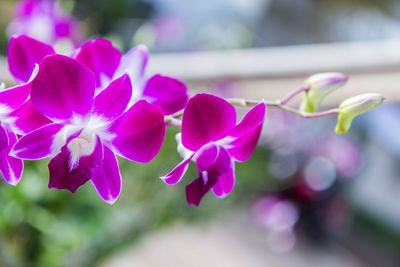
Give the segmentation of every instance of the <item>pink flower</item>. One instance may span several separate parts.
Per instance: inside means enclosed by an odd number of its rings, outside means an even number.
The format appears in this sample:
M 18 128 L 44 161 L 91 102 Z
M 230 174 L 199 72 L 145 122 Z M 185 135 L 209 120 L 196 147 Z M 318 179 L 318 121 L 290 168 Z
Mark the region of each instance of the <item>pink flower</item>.
M 70 15 L 65 13 L 61 10 L 57 1 L 49 0 L 20 0 L 15 8 L 14 15 L 14 20 L 9 25 L 7 30 L 10 36 L 15 35 L 26 35 L 49 44 L 53 44 L 62 39 L 71 41 L 75 45 L 82 41 L 83 38 L 80 30 L 78 21 Z
M 156 155 L 161 147 L 165 133 L 164 114 L 160 107 L 143 100 L 136 102 L 132 107 L 128 108 L 132 93 L 130 77 L 126 74 L 114 80 L 103 90 L 95 96 L 95 76 L 92 71 L 79 61 L 71 58 L 59 55 L 51 55 L 46 57 L 39 63 L 39 71 L 31 86 L 31 103 L 34 108 L 49 119 L 51 123 L 31 132 L 20 139 L 13 148 L 11 155 L 21 159 L 27 159 L 32 160 L 50 157 L 49 169 L 50 173 L 49 188 L 67 189 L 74 193 L 82 185 L 91 180 L 99 195 L 107 202 L 113 203 L 119 195 L 121 188 L 121 178 L 116 158 L 116 154 L 137 162 L 148 162 Z
M 198 206 L 201 200 L 207 192 L 211 189 L 217 197 L 223 197 L 230 193 L 234 186 L 235 181 L 234 172 L 234 161 L 245 161 L 249 158 L 257 144 L 261 131 L 265 115 L 265 103 L 261 102 L 249 111 L 240 123 L 236 124 L 236 112 L 234 106 L 221 98 L 207 94 L 199 94 L 189 99 L 185 108 L 182 121 L 182 145 L 187 155 L 185 159 L 174 169 L 168 174 L 161 178 L 168 184 L 174 184 L 180 181 L 188 167 L 189 161 L 194 160 L 196 163 L 199 175 L 193 182 L 186 186 L 186 196 L 188 204 L 193 204 Z

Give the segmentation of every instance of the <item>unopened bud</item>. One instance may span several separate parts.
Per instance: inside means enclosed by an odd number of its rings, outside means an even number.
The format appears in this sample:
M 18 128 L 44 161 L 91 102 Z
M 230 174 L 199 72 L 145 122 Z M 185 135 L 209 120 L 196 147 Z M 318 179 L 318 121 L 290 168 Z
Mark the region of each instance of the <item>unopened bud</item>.
M 312 113 L 317 111 L 322 100 L 329 94 L 335 90 L 343 86 L 348 80 L 347 76 L 341 73 L 330 72 L 328 73 L 321 73 L 310 76 L 305 82 L 305 86 L 309 87 L 308 91 L 303 93 L 303 100 L 300 109 L 302 112 Z
M 360 95 L 347 99 L 340 104 L 339 109 L 338 121 L 335 130 L 337 134 L 344 133 L 348 131 L 351 125 L 352 121 L 355 117 L 372 109 L 376 107 L 382 103 L 385 97 L 379 94 L 373 93 L 364 94 Z

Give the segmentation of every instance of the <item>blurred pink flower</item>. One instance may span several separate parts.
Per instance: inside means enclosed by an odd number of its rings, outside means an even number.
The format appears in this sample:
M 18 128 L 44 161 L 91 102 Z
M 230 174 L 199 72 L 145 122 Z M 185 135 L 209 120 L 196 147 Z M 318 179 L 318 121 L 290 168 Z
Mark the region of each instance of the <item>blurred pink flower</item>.
M 11 36 L 24 34 L 38 40 L 52 45 L 61 40 L 67 40 L 75 46 L 84 40 L 77 20 L 72 16 L 62 11 L 57 1 L 53 0 L 21 0 L 16 4 L 14 12 L 14 18 L 8 26 L 7 32 Z

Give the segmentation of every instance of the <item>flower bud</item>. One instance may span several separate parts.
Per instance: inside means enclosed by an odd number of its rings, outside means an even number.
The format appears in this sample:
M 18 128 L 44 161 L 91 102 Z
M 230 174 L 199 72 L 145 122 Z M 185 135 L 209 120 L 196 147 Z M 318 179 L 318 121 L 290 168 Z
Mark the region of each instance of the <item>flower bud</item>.
M 329 72 L 331 73 L 321 73 L 310 76 L 305 82 L 305 86 L 309 86 L 309 90 L 303 93 L 303 100 L 301 105 L 300 110 L 304 112 L 311 113 L 315 112 L 318 110 L 320 103 L 323 99 L 326 96 L 335 90 L 343 86 L 348 80 L 347 76 L 341 73 Z
M 373 93 L 364 94 L 360 95 L 347 99 L 340 104 L 339 109 L 338 121 L 335 130 L 337 134 L 344 133 L 348 131 L 351 125 L 352 121 L 355 117 L 372 109 L 376 107 L 382 103 L 385 97 L 379 94 Z

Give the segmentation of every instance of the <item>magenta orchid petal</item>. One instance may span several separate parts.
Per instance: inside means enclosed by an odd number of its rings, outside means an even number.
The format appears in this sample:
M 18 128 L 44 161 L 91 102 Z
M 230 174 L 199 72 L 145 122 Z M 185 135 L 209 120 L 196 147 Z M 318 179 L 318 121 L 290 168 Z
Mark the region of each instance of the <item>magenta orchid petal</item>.
M 13 148 L 11 154 L 15 157 L 22 159 L 33 160 L 44 158 L 49 156 L 53 153 L 52 149 L 55 136 L 64 126 L 59 124 L 52 123 L 36 130 L 20 138 Z
M 134 161 L 145 163 L 148 162 L 154 158 L 160 149 L 164 139 L 165 133 L 165 128 L 164 115 L 162 110 L 158 105 L 150 104 L 144 100 L 140 100 L 133 105 L 125 114 L 115 121 L 110 128 L 110 132 L 114 133 L 116 137 L 112 140 L 112 144 L 117 152 L 122 156 Z
M 252 108 L 234 128 L 229 132 L 228 136 L 235 137 L 240 137 L 247 134 L 247 132 L 252 130 L 257 127 L 258 127 L 263 124 L 264 118 L 265 118 L 266 106 L 264 102 L 261 102 Z
M 52 122 L 48 118 L 44 116 L 35 109 L 32 104 L 30 100 L 26 101 L 21 107 L 9 114 L 13 119 L 12 123 L 14 127 L 17 134 L 26 134 Z
M 143 98 L 147 100 L 151 103 L 159 105 L 163 110 L 166 115 L 172 114 L 184 108 L 188 100 L 188 92 L 186 85 L 180 81 L 176 79 L 170 77 L 164 76 L 157 74 L 150 78 L 147 82 L 144 89 L 143 94 Z
M 126 74 L 121 77 L 111 82 L 107 88 L 100 92 L 101 93 L 95 97 L 94 103 L 93 114 L 105 118 L 110 121 L 115 119 L 119 117 L 126 109 L 128 105 L 132 95 L 132 87 L 131 82 L 129 76 Z
M 172 185 L 178 183 L 182 178 L 187 170 L 189 164 L 194 155 L 194 152 L 191 156 L 185 159 L 170 172 L 166 175 L 160 178 L 164 181 L 164 182 L 170 185 Z
M 243 162 L 245 161 L 250 157 L 254 150 L 258 142 L 261 132 L 262 128 L 262 124 L 256 128 L 248 132 L 243 136 L 233 140 L 229 145 L 231 146 L 228 150 L 232 157 L 237 161 Z
M 1 151 L 7 148 L 9 144 L 8 136 L 6 131 L 0 124 L 0 151 Z
M 84 184 L 92 178 L 94 168 L 100 164 L 103 158 L 103 146 L 99 138 L 97 138 L 94 150 L 90 155 L 80 157 L 77 164 L 71 164 L 72 158 L 72 154 L 68 147 L 68 144 L 63 146 L 60 153 L 53 158 L 51 160 L 48 166 L 50 175 L 50 178 L 48 187 L 51 188 L 62 189 L 66 189 L 74 193 L 80 186 Z
M 145 80 L 145 70 L 148 62 L 149 56 L 149 52 L 146 46 L 142 45 L 139 45 L 132 48 L 123 56 L 119 65 L 113 77 L 118 77 L 126 73 L 130 76 L 135 92 L 140 91 L 141 94 L 141 88 L 143 88 Z
M 50 46 L 46 44 L 31 38 L 25 35 L 20 36 L 11 38 L 9 44 L 7 54 L 8 63 L 11 74 L 19 80 L 23 82 L 27 82 L 31 76 L 36 64 L 39 64 L 45 56 L 55 54 L 54 49 Z
M 192 151 L 196 151 L 205 144 L 211 141 L 218 140 L 234 127 L 236 123 L 236 112 L 233 106 L 222 98 L 207 94 L 199 94 L 189 99 L 184 111 L 182 121 L 182 142 L 183 146 Z
M 11 110 L 18 108 L 24 104 L 27 100 L 29 96 L 31 87 L 31 83 L 27 83 L 27 84 L 20 85 L 1 91 L 0 92 L 0 105 L 4 107 L 8 108 Z
M 202 199 L 217 182 L 217 179 L 210 179 L 205 183 L 204 184 L 204 179 L 202 174 L 199 174 L 201 175 L 192 182 L 185 187 L 187 203 L 190 205 L 192 204 L 198 207 Z
M 217 158 L 219 151 L 219 150 L 218 146 L 213 143 L 209 143 L 201 148 L 196 154 L 196 165 L 199 172 L 201 172 L 205 170 L 208 170 L 215 162 Z
M 95 39 L 97 40 L 90 41 L 83 45 L 78 54 L 76 59 L 82 62 L 90 69 L 94 72 L 96 80 L 96 86 L 100 87 L 104 86 L 103 82 L 105 78 L 111 79 L 120 63 L 122 55 L 120 51 L 114 47 L 110 41 L 103 39 Z
M 9 147 L 5 149 L 0 151 L 0 171 L 4 178 L 6 182 L 12 185 L 16 185 L 19 181 L 22 175 L 23 167 L 23 161 L 20 159 L 15 158 L 11 156 L 9 156 L 9 153 L 11 148 L 17 140 L 17 136 L 13 133 L 10 131 L 6 130 L 7 135 L 9 143 Z
M 218 153 L 217 157 L 212 165 L 208 167 L 209 168 L 205 170 L 200 169 L 198 164 L 197 166 L 200 173 L 205 171 L 208 173 L 214 173 L 217 177 L 231 170 L 233 163 L 229 153 L 228 152 L 224 147 L 220 146 L 218 146 Z M 196 160 L 196 164 L 198 163 Z
M 232 163 L 232 168 L 227 172 L 223 174 L 219 177 L 217 182 L 212 188 L 213 193 L 217 196 L 217 197 L 222 198 L 229 194 L 233 189 L 235 182 L 235 177 L 233 164 Z
M 86 67 L 78 61 L 68 57 L 60 55 L 52 55 L 43 59 L 39 66 L 39 71 L 36 77 L 32 82 L 31 97 L 32 104 L 39 112 L 56 122 L 70 122 L 75 119 L 86 119 L 92 110 L 95 87 L 95 83 L 93 73 Z
M 95 188 L 99 195 L 102 199 L 112 205 L 117 199 L 121 191 L 121 177 L 119 169 L 117 160 L 115 154 L 107 147 L 103 145 L 104 153 L 104 157 L 102 163 L 97 166 L 94 170 L 91 180 Z

